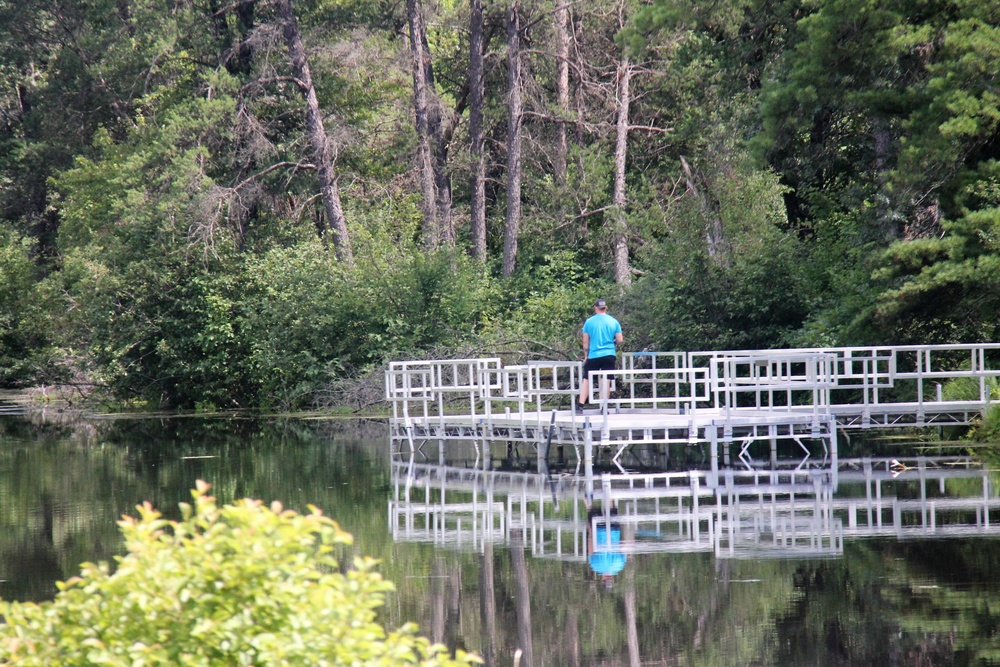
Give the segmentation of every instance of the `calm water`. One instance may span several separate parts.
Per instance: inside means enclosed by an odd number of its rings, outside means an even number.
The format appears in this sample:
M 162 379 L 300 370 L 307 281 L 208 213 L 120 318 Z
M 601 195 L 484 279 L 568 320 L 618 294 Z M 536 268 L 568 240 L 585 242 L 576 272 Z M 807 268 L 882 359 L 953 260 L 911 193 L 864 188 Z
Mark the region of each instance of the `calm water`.
M 384 424 L 352 421 L 171 418 L 70 420 L 59 414 L 0 415 L 0 595 L 7 599 L 44 600 L 54 595 L 54 581 L 71 577 L 84 560 L 107 560 L 122 552 L 115 520 L 146 499 L 170 515 L 199 478 L 209 481 L 222 502 L 248 496 L 280 501 L 296 510 L 315 503 L 355 536 L 356 551 L 382 560 L 382 572 L 398 586 L 383 613 L 389 627 L 413 620 L 433 639 L 485 654 L 493 665 L 512 665 L 514 649 L 528 646 L 535 665 L 1000 665 L 1000 539 L 1000 508 L 993 474 L 940 456 L 956 450 L 934 452 L 922 471 L 905 456 L 915 454 L 914 444 L 887 440 L 850 454 L 899 458 L 899 466 L 883 466 L 879 483 L 864 480 L 864 467 L 845 467 L 833 488 L 800 489 L 790 510 L 788 495 L 741 497 L 736 506 L 706 500 L 699 519 L 656 494 L 615 507 L 609 546 L 597 548 L 588 528 L 586 499 L 564 467 L 539 477 L 532 458 L 502 451 L 476 461 L 473 452 L 434 451 L 390 455 Z M 654 464 L 676 470 L 702 463 L 684 450 Z M 603 580 L 595 569 L 614 572 Z M 632 464 L 652 462 L 640 455 Z

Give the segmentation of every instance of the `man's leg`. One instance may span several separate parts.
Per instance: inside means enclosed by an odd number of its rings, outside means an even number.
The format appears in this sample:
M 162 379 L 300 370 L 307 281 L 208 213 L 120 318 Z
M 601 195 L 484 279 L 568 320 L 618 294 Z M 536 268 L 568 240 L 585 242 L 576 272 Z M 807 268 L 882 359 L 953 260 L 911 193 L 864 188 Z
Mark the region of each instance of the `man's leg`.
M 614 376 L 603 375 L 601 378 L 600 394 L 602 401 L 606 401 L 610 399 L 611 388 L 614 383 Z M 612 372 L 617 370 L 616 359 L 615 357 L 611 357 L 606 366 L 605 370 Z

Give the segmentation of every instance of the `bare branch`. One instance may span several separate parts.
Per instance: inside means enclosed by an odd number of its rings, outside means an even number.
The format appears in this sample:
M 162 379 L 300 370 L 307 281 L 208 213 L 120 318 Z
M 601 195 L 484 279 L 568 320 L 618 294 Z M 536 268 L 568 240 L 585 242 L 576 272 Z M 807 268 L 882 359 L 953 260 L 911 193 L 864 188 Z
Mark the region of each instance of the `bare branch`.
M 639 130 L 656 133 L 666 134 L 674 131 L 674 128 L 670 127 L 665 128 L 661 128 L 653 126 L 641 125 L 629 125 L 628 127 L 629 131 L 635 130 Z
M 231 188 L 234 191 L 238 191 L 250 183 L 271 172 L 284 167 L 295 167 L 294 171 L 301 170 L 315 170 L 316 166 L 310 163 L 287 161 L 283 161 L 270 166 L 250 176 Z
M 252 4 L 256 2 L 256 0 L 237 0 L 221 8 L 211 15 L 213 18 L 217 18 L 228 12 L 247 4 Z
M 271 83 L 282 82 L 291 83 L 301 90 L 308 90 L 307 84 L 300 79 L 290 76 L 275 76 L 273 77 L 257 79 L 248 83 L 240 89 L 241 93 L 250 89 L 263 86 Z
M 522 32 L 526 32 L 548 15 L 554 14 L 559 11 L 572 7 L 583 0 L 572 0 L 572 1 L 555 7 L 541 14 L 538 18 L 524 26 L 521 30 Z

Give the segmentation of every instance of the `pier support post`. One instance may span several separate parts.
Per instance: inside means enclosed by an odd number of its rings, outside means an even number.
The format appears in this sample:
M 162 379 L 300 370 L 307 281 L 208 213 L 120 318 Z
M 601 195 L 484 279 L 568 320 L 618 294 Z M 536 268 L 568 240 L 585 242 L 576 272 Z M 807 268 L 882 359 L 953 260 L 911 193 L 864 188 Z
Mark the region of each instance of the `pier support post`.
M 593 435 L 588 422 L 585 426 L 584 433 L 584 459 L 585 481 L 588 498 L 588 500 L 593 498 L 594 489 L 593 466 Z
M 838 442 L 838 427 L 836 417 L 831 417 L 829 425 L 830 437 L 830 452 L 832 476 L 832 491 L 836 492 L 839 485 L 838 473 L 839 469 Z
M 719 463 L 718 460 L 718 429 L 714 426 L 707 426 L 705 430 L 708 437 L 708 442 L 710 450 L 710 461 L 712 477 L 712 485 L 718 486 Z
M 776 426 L 772 424 L 768 426 L 770 449 L 770 460 L 772 469 L 777 469 L 778 463 Z

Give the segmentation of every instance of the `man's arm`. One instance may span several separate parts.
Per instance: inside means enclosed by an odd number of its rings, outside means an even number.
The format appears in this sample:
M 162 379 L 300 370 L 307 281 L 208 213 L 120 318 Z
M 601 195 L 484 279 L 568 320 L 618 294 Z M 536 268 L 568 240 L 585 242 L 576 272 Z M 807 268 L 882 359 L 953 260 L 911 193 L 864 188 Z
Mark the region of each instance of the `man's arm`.
M 582 344 L 584 356 L 584 360 L 588 359 L 588 354 L 590 341 L 590 337 L 587 332 L 583 332 L 582 337 Z
M 620 331 L 615 334 L 614 340 L 616 345 L 620 347 L 623 343 L 623 335 L 621 331 Z

